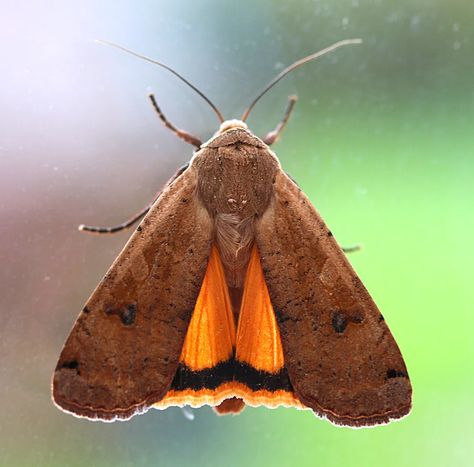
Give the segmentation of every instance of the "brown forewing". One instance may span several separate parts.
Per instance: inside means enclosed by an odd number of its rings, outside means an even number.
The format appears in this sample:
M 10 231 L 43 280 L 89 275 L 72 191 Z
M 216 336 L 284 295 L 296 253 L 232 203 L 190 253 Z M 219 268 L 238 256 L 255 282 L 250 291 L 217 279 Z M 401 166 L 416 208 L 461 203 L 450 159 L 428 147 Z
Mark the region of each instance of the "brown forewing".
M 206 210 L 195 195 L 196 175 L 194 168 L 190 167 L 165 189 L 94 292 L 76 321 L 60 356 L 53 378 L 53 398 L 61 408 L 80 416 L 103 419 L 127 418 L 160 400 L 169 388 L 176 370 L 185 335 L 207 265 L 212 239 L 212 222 Z
M 286 367 L 296 394 L 301 401 L 321 416 L 325 416 L 336 424 L 359 426 L 382 423 L 407 415 L 411 406 L 411 386 L 401 353 L 382 316 L 321 218 L 302 191 L 280 170 L 274 185 L 274 197 L 269 208 L 256 225 L 257 244 L 261 254 L 262 265 L 280 330 Z

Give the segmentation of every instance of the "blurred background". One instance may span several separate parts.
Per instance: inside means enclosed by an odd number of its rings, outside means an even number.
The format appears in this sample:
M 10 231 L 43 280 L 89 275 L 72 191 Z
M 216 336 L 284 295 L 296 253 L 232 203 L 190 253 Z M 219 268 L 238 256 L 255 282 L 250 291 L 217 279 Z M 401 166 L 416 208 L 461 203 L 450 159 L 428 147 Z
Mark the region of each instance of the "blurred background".
M 10 466 L 263 466 L 421 466 L 472 465 L 474 429 L 474 289 L 473 284 L 474 120 L 474 4 L 467 0 L 388 0 L 200 1 L 2 1 L 0 25 L 0 210 L 0 318 L 0 465 Z M 404 355 L 414 385 L 414 407 L 410 416 L 387 426 L 358 430 L 336 427 L 304 410 L 248 408 L 238 417 L 216 417 L 209 407 L 194 411 L 195 420 L 188 421 L 180 410 L 151 411 L 126 423 L 103 424 L 75 418 L 59 411 L 50 400 L 50 377 L 64 341 L 82 305 L 127 240 L 129 232 L 110 237 L 88 236 L 76 230 L 79 223 L 106 225 L 120 223 L 147 203 L 173 172 L 190 158 L 193 149 L 163 127 L 145 97 L 152 90 L 171 121 L 205 140 L 219 127 L 210 107 L 168 72 L 93 41 L 98 38 L 113 41 L 172 65 L 213 100 L 227 118 L 238 117 L 260 89 L 286 65 L 343 38 L 363 37 L 364 45 L 343 48 L 294 72 L 262 99 L 247 122 L 257 135 L 263 135 L 280 120 L 289 93 L 300 95 L 296 110 L 275 150 L 286 170 L 297 180 L 343 245 L 363 244 L 363 250 L 349 257 L 382 311 Z

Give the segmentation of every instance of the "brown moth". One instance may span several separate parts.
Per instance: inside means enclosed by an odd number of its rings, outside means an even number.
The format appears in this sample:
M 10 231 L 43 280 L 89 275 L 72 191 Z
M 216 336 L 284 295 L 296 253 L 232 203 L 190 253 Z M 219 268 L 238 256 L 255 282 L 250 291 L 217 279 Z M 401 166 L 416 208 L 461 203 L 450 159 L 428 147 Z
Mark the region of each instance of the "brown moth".
M 110 233 L 128 227 L 145 216 L 82 310 L 64 346 L 53 377 L 53 400 L 61 409 L 78 416 L 107 421 L 125 419 L 154 407 L 212 405 L 218 414 L 239 413 L 246 405 L 276 407 L 282 405 L 308 409 L 338 425 L 365 426 L 380 424 L 405 416 L 411 409 L 411 386 L 401 353 L 380 312 L 346 258 L 345 254 L 305 194 L 285 172 L 269 146 L 276 140 L 287 121 L 297 98 L 291 97 L 285 116 L 275 130 L 259 140 L 244 122 L 260 97 L 294 68 L 343 45 L 361 43 L 355 39 L 340 42 L 294 63 L 273 79 L 248 108 L 241 119 L 225 121 L 214 104 L 173 70 L 158 62 L 196 90 L 214 109 L 222 123 L 215 135 L 203 145 L 199 139 L 175 127 L 165 118 L 152 95 L 150 99 L 164 124 L 182 138 L 198 148 L 188 165 L 179 170 L 152 204 L 128 222 L 114 228 L 80 227 L 87 231 Z

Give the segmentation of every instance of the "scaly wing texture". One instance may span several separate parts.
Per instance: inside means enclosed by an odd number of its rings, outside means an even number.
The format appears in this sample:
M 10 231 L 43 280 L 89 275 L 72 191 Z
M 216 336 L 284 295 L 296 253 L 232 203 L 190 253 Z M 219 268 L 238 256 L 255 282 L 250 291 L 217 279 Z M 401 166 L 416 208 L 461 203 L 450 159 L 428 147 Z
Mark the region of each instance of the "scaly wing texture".
M 207 368 L 211 368 L 229 359 L 233 356 L 235 344 L 235 327 L 231 304 L 225 280 L 224 272 L 217 249 L 213 246 L 211 253 L 206 274 L 196 303 L 179 361 L 193 371 L 199 371 Z
M 286 368 L 296 395 L 302 403 L 337 424 L 356 426 L 372 425 L 386 422 L 407 415 L 411 406 L 411 386 L 401 353 L 382 316 L 327 227 L 306 196 L 281 170 L 276 176 L 274 197 L 269 208 L 256 225 L 256 235 L 265 277 L 280 331 Z
M 76 322 L 66 342 L 58 362 L 53 379 L 53 397 L 57 405 L 74 414 L 94 419 L 112 420 L 118 418 L 128 418 L 134 414 L 145 410 L 152 404 L 162 399 L 169 388 L 175 375 L 188 326 L 204 276 L 211 248 L 213 225 L 208 213 L 195 195 L 197 179 L 194 169 L 190 167 L 164 190 L 90 298 Z
M 283 369 L 284 365 L 283 351 L 281 345 L 280 335 L 260 263 L 260 259 L 255 246 L 252 251 L 245 282 L 237 333 L 236 360 L 249 365 L 256 370 L 274 374 Z

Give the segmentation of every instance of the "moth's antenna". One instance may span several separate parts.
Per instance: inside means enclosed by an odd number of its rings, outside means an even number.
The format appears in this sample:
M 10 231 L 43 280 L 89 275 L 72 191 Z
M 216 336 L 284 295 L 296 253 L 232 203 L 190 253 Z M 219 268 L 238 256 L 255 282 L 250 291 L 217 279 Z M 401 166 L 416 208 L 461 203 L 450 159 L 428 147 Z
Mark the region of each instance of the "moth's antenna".
M 338 48 L 347 45 L 358 44 L 362 43 L 362 39 L 347 39 L 335 43 L 317 52 L 303 58 L 295 62 L 291 65 L 282 71 L 272 80 L 268 84 L 252 102 L 249 106 L 245 111 L 241 119 L 241 120 L 245 122 L 254 106 L 267 91 L 268 91 L 283 78 L 292 71 L 304 64 L 328 53 L 329 53 Z
M 222 114 L 215 105 L 211 102 L 209 98 L 182 76 L 170 67 L 158 61 L 152 59 L 148 57 L 135 52 L 117 44 L 103 40 L 96 40 L 96 42 L 114 47 L 134 56 L 159 66 L 169 71 L 177 77 L 186 84 L 198 94 L 209 104 L 216 114 L 221 123 L 224 122 L 224 118 Z

